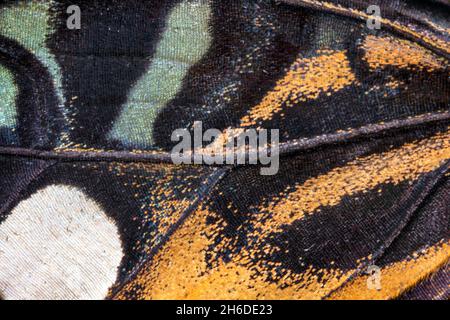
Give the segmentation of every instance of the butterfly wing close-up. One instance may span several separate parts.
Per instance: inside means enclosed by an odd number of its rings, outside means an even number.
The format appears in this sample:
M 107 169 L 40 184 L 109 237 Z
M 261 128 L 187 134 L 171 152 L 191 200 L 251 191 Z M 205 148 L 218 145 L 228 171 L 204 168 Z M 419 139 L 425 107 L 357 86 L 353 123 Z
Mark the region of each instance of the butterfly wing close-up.
M 0 1 L 0 298 L 6 300 L 106 299 L 121 300 L 325 300 L 329 299 L 348 300 L 448 300 L 450 296 L 450 63 L 450 3 L 445 0 L 158 0 L 28 1 Z M 196 123 L 217 133 L 216 145 L 241 132 L 277 131 L 277 153 L 272 152 L 274 174 L 262 174 L 268 162 L 218 163 L 198 162 L 175 163 L 172 156 L 179 140 L 172 139 L 177 129 L 196 136 Z

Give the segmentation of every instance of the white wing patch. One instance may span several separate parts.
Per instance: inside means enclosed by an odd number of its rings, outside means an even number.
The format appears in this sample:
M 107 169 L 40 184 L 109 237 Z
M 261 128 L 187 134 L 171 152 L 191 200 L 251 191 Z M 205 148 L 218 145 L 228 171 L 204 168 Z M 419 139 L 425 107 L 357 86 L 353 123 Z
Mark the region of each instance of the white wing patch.
M 27 199 L 19 203 L 0 226 L 0 296 L 5 299 L 103 299 L 107 294 L 109 289 L 116 279 L 123 252 L 120 238 L 116 225 L 97 204 L 79 189 L 63 185 L 53 185 L 40 190 Z

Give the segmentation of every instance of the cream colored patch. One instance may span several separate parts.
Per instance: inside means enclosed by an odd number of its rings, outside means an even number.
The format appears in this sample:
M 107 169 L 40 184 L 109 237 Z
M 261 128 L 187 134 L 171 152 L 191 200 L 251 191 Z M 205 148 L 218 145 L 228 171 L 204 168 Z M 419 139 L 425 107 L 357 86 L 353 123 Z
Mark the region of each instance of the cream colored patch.
M 117 270 L 123 255 L 119 234 L 114 222 L 110 220 L 99 206 L 79 189 L 63 185 L 53 185 L 42 189 L 18 204 L 4 222 L 0 226 L 0 295 L 5 299 L 103 299 L 117 276 Z

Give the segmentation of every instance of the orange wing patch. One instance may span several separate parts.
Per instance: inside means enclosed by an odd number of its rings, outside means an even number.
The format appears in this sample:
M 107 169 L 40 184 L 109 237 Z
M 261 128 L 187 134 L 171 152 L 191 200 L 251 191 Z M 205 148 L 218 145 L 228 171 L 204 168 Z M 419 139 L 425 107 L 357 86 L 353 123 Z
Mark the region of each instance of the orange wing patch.
M 279 227 L 285 224 L 290 224 L 323 206 L 331 206 L 339 204 L 343 196 L 349 196 L 372 189 L 384 183 L 392 183 L 397 184 L 406 180 L 416 180 L 421 174 L 436 170 L 445 160 L 450 159 L 450 130 L 428 139 L 405 145 L 400 148 L 358 159 L 342 167 L 338 167 L 323 175 L 308 180 L 304 183 L 296 187 L 294 191 L 288 190 L 277 198 L 282 200 L 274 202 L 267 207 L 260 209 L 271 213 L 271 220 L 263 223 L 256 223 L 256 227 L 261 229 L 268 233 L 279 231 Z
M 351 195 L 377 186 L 383 183 L 397 183 L 407 180 L 415 180 L 422 174 L 438 168 L 443 161 L 450 158 L 450 130 L 430 138 L 406 145 L 379 155 L 373 155 L 358 159 L 341 168 L 334 169 L 327 174 L 308 181 L 289 194 L 287 200 L 282 200 L 266 208 L 260 208 L 272 216 L 264 222 L 254 221 L 254 229 L 260 230 L 251 237 L 257 242 L 230 257 L 231 261 L 227 263 L 221 260 L 208 263 L 207 254 L 213 255 L 227 245 L 223 243 L 213 245 L 213 239 L 225 229 L 226 223 L 217 213 L 206 210 L 197 211 L 173 234 L 170 240 L 132 282 L 127 285 L 115 298 L 125 298 L 129 292 L 136 292 L 137 298 L 146 299 L 318 299 L 323 298 L 343 284 L 357 269 L 341 270 L 332 266 L 328 269 L 317 269 L 312 266 L 307 267 L 301 274 L 284 268 L 282 274 L 277 274 L 276 267 L 280 267 L 279 262 L 271 262 L 253 258 L 262 255 L 269 255 L 273 248 L 268 245 L 260 246 L 265 240 L 268 233 L 278 230 L 282 224 L 289 224 L 321 206 L 337 205 L 345 195 Z M 392 282 L 392 288 L 403 288 L 396 282 Z M 354 263 L 359 267 L 365 258 Z M 268 275 L 276 281 L 268 281 Z M 208 220 L 217 222 L 208 224 Z
M 254 125 L 261 121 L 270 120 L 274 114 L 278 113 L 282 110 L 283 106 L 290 107 L 300 102 L 318 98 L 320 94 L 325 93 L 336 92 L 353 83 L 356 79 L 350 67 L 345 51 L 322 51 L 322 55 L 311 58 L 298 58 L 284 77 L 276 83 L 275 88 L 266 95 L 260 103 L 251 109 L 248 115 L 244 116 L 241 120 L 241 126 L 247 127 Z
M 212 213 L 206 210 L 197 212 L 174 234 L 171 240 L 154 258 L 152 263 L 138 275 L 136 279 L 125 287 L 115 298 L 125 299 L 128 291 L 137 290 L 137 298 L 142 299 L 301 299 L 319 299 L 338 286 L 354 271 L 343 272 L 339 270 L 323 270 L 323 279 L 319 282 L 315 276 L 318 270 L 311 268 L 301 275 L 302 285 L 289 286 L 292 277 L 286 276 L 279 283 L 266 282 L 263 276 L 255 274 L 254 270 L 246 265 L 245 253 L 238 255 L 229 263 L 220 262 L 212 268 L 208 266 L 205 260 L 206 249 L 211 242 L 210 238 L 205 235 L 209 232 L 215 232 L 221 228 L 219 225 L 207 226 L 206 220 Z M 210 230 L 205 232 L 205 227 Z M 282 287 L 283 282 L 286 286 Z
M 340 299 L 344 300 L 349 299 L 354 299 L 369 300 L 378 299 L 382 300 L 395 298 L 437 270 L 447 262 L 450 258 L 450 246 L 449 242 L 444 242 L 430 247 L 422 252 L 413 254 L 413 257 L 403 261 L 393 263 L 381 269 L 380 280 L 380 290 L 368 289 L 367 283 L 369 275 L 360 276 L 343 287 L 342 289 L 331 295 L 331 299 Z
M 431 71 L 445 68 L 446 64 L 445 59 L 439 57 L 419 45 L 409 41 L 390 37 L 378 37 L 370 35 L 366 37 L 366 38 L 362 46 L 366 53 L 364 59 L 372 70 L 385 67 L 386 66 L 394 66 L 400 68 L 407 68 L 416 67 L 422 70 Z

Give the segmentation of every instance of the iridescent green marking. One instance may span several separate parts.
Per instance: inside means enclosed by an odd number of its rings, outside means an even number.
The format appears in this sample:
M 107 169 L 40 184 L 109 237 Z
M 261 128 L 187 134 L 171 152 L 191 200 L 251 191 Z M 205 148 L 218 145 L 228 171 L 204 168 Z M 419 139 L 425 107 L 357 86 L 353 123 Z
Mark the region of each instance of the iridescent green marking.
M 0 128 L 5 127 L 9 129 L 14 130 L 16 123 L 16 117 L 17 117 L 15 104 L 18 91 L 15 81 L 14 76 L 11 71 L 4 66 L 0 65 Z
M 211 36 L 209 32 L 209 22 L 211 10 L 207 0 L 186 1 L 186 0 L 174 7 L 170 13 L 166 22 L 166 28 L 158 45 L 156 52 L 146 73 L 132 89 L 120 115 L 109 135 L 111 139 L 118 140 L 126 145 L 136 147 L 145 147 L 153 144 L 152 130 L 155 119 L 158 113 L 169 101 L 173 99 L 182 86 L 183 81 L 191 66 L 197 63 L 207 51 L 211 42 Z
M 64 113 L 64 96 L 62 90 L 62 78 L 60 69 L 55 57 L 50 51 L 46 44 L 46 38 L 54 32 L 49 24 L 51 16 L 49 10 L 51 5 L 51 1 L 44 1 L 36 2 L 27 1 L 14 5 L 10 5 L 0 9 L 0 34 L 16 41 L 36 56 L 39 61 L 47 68 L 52 77 L 56 91 L 60 106 Z

